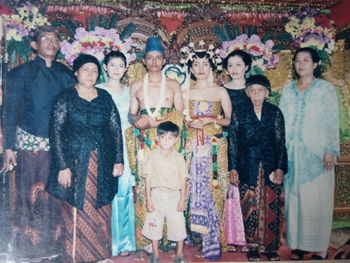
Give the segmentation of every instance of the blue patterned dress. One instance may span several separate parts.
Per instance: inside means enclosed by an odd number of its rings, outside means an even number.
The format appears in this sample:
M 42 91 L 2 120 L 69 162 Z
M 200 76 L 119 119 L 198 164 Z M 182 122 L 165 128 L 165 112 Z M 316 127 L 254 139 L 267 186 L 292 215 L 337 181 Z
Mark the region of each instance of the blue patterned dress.
M 135 238 L 135 217 L 132 186 L 136 185 L 134 177 L 131 173 L 127 156 L 127 152 L 124 138 L 124 174 L 119 178 L 118 187 L 118 192 L 112 202 L 112 216 L 111 220 L 112 224 L 112 255 L 115 256 L 124 251 L 136 251 Z M 120 115 L 123 134 L 124 137 L 124 132 L 130 125 L 128 121 L 129 103 L 130 102 L 129 89 L 125 86 L 122 94 L 115 93 L 101 84 L 97 86 L 109 92 L 118 109 Z
M 330 237 L 333 211 L 334 177 L 334 170 L 329 171 L 322 169 L 322 161 L 325 151 L 334 155 L 339 155 L 339 122 L 338 103 L 335 89 L 329 82 L 319 79 L 315 79 L 307 90 L 299 92 L 296 87 L 296 80 L 284 87 L 280 103 L 280 108 L 285 118 L 286 136 L 286 143 L 288 154 L 288 173 L 285 177 L 285 199 L 287 234 L 287 247 L 294 249 L 317 252 L 325 250 L 328 246 Z

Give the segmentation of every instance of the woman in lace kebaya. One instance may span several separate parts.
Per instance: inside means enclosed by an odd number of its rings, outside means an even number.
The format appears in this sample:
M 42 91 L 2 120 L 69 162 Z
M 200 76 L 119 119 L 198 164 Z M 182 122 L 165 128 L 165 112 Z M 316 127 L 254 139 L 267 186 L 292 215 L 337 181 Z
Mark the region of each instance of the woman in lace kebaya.
M 313 255 L 313 259 L 326 259 L 331 231 L 333 208 L 334 180 L 334 170 L 335 156 L 339 154 L 339 119 L 337 95 L 335 89 L 332 84 L 319 78 L 322 67 L 320 58 L 316 50 L 309 48 L 302 48 L 297 51 L 293 59 L 293 64 L 297 79 L 286 85 L 283 90 L 283 94 L 280 101 L 280 107 L 284 115 L 286 124 L 286 143 L 289 159 L 289 172 L 284 179 L 285 189 L 285 201 L 286 213 L 287 247 L 293 249 L 291 259 L 300 261 L 307 252 L 318 252 Z
M 227 161 L 227 141 L 223 134 L 222 127 L 230 125 L 231 111 L 231 102 L 229 97 L 225 88 L 216 85 L 213 81 L 213 70 L 216 69 L 218 58 L 215 58 L 214 52 L 205 50 L 196 52 L 196 50 L 191 57 L 191 51 L 188 52 L 187 65 L 195 82 L 189 89 L 184 92 L 187 131 L 186 148 L 186 155 L 191 156 L 190 173 L 190 227 L 192 232 L 200 234 L 200 239 L 202 247 L 199 254 L 208 259 L 212 260 L 216 260 L 220 259 L 222 250 L 226 249 L 226 242 L 224 228 L 224 211 L 227 188 L 228 184 Z
M 112 255 L 115 256 L 119 255 L 124 257 L 129 255 L 129 251 L 136 251 L 135 236 L 135 217 L 132 186 L 135 186 L 135 179 L 131 172 L 128 161 L 126 147 L 124 142 L 124 156 L 125 162 L 123 175 L 119 177 L 118 188 L 118 192 L 112 202 Z M 130 95 L 129 96 L 130 91 L 128 87 L 123 85 L 121 81 L 127 70 L 127 60 L 125 55 L 119 51 L 112 51 L 104 57 L 104 67 L 108 74 L 108 81 L 97 86 L 98 87 L 107 91 L 111 96 L 117 107 L 120 114 L 122 131 L 124 136 L 124 132 L 130 125 L 128 118 Z
M 123 143 L 119 113 L 110 95 L 104 90 L 94 87 L 101 71 L 98 59 L 90 55 L 82 54 L 74 61 L 73 70 L 77 78 L 77 83 L 75 87 L 66 89 L 58 98 L 53 107 L 50 126 L 50 138 L 52 158 L 52 167 L 47 186 L 47 191 L 62 201 L 61 211 L 63 218 L 64 231 L 66 240 L 64 246 L 66 255 L 65 262 L 93 262 L 111 258 L 111 210 L 110 203 L 114 198 L 118 188 L 118 178 L 123 172 Z
M 246 92 L 251 101 L 245 107 L 239 110 L 232 120 L 229 134 L 230 138 L 229 151 L 229 159 L 231 160 L 232 168 L 230 172 L 231 178 L 231 182 L 239 185 L 246 240 L 249 251 L 247 256 L 249 261 L 260 261 L 260 256 L 259 251 L 264 253 L 268 260 L 273 261 L 279 260 L 279 255 L 276 253 L 279 247 L 280 207 L 281 203 L 280 196 L 282 189 L 283 176 L 287 171 L 287 154 L 285 144 L 285 138 L 284 121 L 282 113 L 279 108 L 265 101 L 271 91 L 270 82 L 264 75 L 253 75 L 246 80 Z

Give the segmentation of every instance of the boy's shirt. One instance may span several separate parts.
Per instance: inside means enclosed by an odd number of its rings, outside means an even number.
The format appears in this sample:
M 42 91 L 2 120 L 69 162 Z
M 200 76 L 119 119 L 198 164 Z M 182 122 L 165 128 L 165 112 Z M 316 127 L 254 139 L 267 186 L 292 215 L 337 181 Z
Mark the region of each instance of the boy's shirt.
M 168 155 L 164 155 L 162 148 L 156 148 L 151 152 L 147 158 L 144 163 L 143 170 L 143 176 L 147 175 L 151 177 L 151 188 L 158 187 L 164 187 L 169 188 L 175 190 L 181 190 L 181 181 L 188 178 L 188 171 L 186 163 L 182 155 L 173 149 Z

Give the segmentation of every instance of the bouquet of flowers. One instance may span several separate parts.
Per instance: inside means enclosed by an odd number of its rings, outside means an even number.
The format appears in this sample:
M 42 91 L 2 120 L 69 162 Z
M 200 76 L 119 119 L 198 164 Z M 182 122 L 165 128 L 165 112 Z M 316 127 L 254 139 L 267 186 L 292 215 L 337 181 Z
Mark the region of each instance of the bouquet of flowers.
M 16 9 L 16 14 L 4 15 L 5 23 L 6 40 L 7 46 L 7 51 L 11 65 L 15 61 L 17 53 L 24 61 L 28 61 L 29 56 L 32 52 L 29 44 L 30 40 L 29 33 L 38 26 L 49 25 L 47 18 L 42 14 L 39 8 L 27 2 L 25 5 Z
M 332 53 L 335 45 L 335 27 L 332 21 L 329 20 L 327 16 L 314 9 L 306 8 L 306 9 L 297 13 L 290 17 L 288 22 L 285 26 L 285 30 L 292 36 L 293 46 L 298 47 L 312 47 L 317 49 L 323 61 L 329 63 L 328 55 Z
M 78 27 L 75 32 L 74 41 L 71 43 L 66 40 L 61 43 L 61 53 L 63 54 L 69 65 L 72 65 L 75 58 L 81 53 L 86 53 L 95 56 L 101 62 L 104 58 L 105 54 L 109 52 L 118 50 L 124 53 L 127 58 L 128 63 L 129 63 L 136 59 L 136 55 L 130 51 L 133 44 L 131 37 L 121 40 L 119 35 L 115 29 L 106 29 L 99 27 L 95 27 L 94 31 L 86 31 L 86 29 L 82 27 Z
M 258 35 L 254 34 L 249 37 L 247 34 L 241 34 L 233 40 L 227 41 L 223 41 L 220 56 L 224 58 L 233 51 L 238 50 L 242 50 L 246 52 L 251 55 L 253 61 L 251 69 L 250 74 L 263 74 L 263 72 L 269 69 L 275 68 L 279 60 L 278 56 L 274 54 L 274 42 L 271 40 L 267 40 L 264 44 Z

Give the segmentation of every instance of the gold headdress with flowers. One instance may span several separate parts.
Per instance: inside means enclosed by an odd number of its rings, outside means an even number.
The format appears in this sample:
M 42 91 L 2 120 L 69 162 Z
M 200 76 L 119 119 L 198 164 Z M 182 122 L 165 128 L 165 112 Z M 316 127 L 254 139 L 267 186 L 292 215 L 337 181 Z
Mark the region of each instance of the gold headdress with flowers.
M 198 47 L 197 49 L 195 43 L 191 42 L 186 46 L 182 47 L 180 50 L 181 55 L 180 64 L 183 67 L 189 67 L 189 62 L 193 62 L 193 61 L 196 57 L 196 53 L 203 52 L 207 53 L 209 56 L 208 58 L 210 62 L 214 65 L 217 71 L 222 71 L 222 59 L 220 56 L 220 49 L 217 48 L 212 44 L 207 45 L 202 39 L 198 44 L 199 49 Z
M 189 69 L 191 64 L 198 55 L 198 53 L 205 53 L 209 56 L 206 56 L 211 64 L 211 65 L 215 67 L 217 71 L 222 71 L 222 59 L 220 56 L 220 49 L 216 48 L 213 44 L 206 44 L 202 39 L 198 44 L 199 49 L 195 47 L 197 46 L 192 42 L 189 43 L 188 46 L 185 46 L 180 49 L 181 56 L 180 63 L 181 67 L 185 69 L 188 73 L 183 84 L 185 109 L 183 113 L 187 122 L 192 120 L 189 113 L 189 92 L 191 84 L 189 73 Z M 211 71 L 208 78 L 209 85 L 214 85 L 214 79 Z

